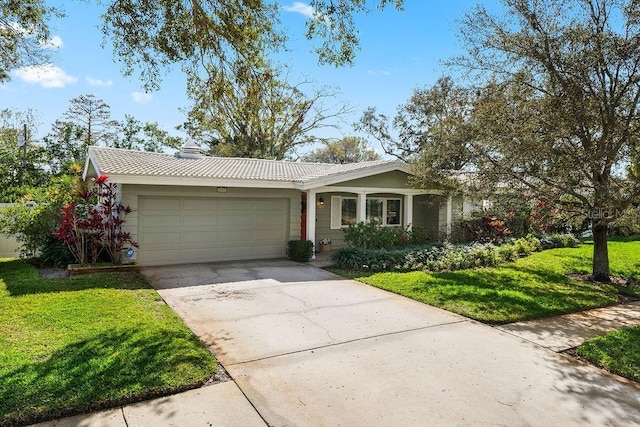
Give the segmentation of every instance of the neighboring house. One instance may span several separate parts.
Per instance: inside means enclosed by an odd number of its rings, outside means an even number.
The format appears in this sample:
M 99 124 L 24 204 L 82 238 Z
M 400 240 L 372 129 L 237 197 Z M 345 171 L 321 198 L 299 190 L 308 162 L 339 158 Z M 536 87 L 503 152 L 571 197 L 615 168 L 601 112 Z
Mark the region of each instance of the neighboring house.
M 21 245 L 13 236 L 8 236 L 0 234 L 0 258 L 13 258 L 18 257 L 20 253 Z M 0 215 L 2 215 L 2 210 L 7 207 L 13 205 L 9 203 L 0 203 Z
M 402 227 L 424 227 L 436 236 L 451 230 L 455 212 L 462 212 L 462 199 L 443 198 L 437 190 L 415 189 L 409 184 L 410 168 L 402 162 L 385 160 L 346 164 L 326 164 L 239 158 L 222 158 L 201 156 L 196 146 L 187 144 L 176 155 L 107 148 L 90 147 L 84 172 L 85 180 L 103 174 L 108 175 L 110 182 L 118 184 L 122 202 L 134 210 L 127 217 L 125 226 L 139 245 L 132 258 L 142 265 L 149 265 L 274 258 L 285 257 L 288 240 L 308 239 L 318 244 L 319 239 L 331 239 L 333 248 L 344 246 L 344 229 L 350 225 L 374 219 L 385 226 Z

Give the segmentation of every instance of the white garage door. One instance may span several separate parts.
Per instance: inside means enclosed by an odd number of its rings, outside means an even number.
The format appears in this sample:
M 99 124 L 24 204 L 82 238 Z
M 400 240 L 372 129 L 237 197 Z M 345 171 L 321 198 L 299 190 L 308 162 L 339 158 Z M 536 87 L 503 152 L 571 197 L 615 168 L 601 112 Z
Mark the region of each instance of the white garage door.
M 284 257 L 286 253 L 288 222 L 288 199 L 258 199 L 163 197 L 140 196 L 139 203 L 138 239 L 140 246 L 138 253 L 138 262 L 142 265 L 150 265 L 273 258 Z

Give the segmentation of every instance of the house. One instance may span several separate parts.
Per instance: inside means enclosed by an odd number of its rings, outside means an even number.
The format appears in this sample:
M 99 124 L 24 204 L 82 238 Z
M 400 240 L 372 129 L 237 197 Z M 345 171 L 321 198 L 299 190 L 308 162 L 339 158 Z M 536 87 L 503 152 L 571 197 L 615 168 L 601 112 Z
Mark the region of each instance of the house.
M 307 239 L 317 243 L 321 239 L 331 239 L 333 248 L 344 245 L 344 228 L 359 222 L 373 220 L 390 227 L 422 227 L 437 235 L 451 230 L 455 212 L 462 211 L 462 199 L 445 198 L 436 190 L 412 188 L 409 182 L 410 168 L 403 162 L 385 160 L 346 164 L 327 164 L 240 158 L 223 158 L 202 156 L 194 144 L 186 144 L 176 155 L 109 148 L 90 147 L 84 173 L 85 180 L 105 173 L 111 183 L 117 183 L 122 203 L 134 209 L 127 217 L 125 226 L 139 245 L 131 257 L 141 265 L 151 265 L 274 258 L 284 258 L 288 240 Z

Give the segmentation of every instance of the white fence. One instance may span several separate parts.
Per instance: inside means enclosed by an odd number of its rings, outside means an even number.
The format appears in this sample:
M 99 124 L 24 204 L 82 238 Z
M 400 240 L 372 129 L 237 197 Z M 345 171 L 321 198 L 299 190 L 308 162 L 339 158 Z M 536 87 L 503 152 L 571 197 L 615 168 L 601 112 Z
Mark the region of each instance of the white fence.
M 0 258 L 13 258 L 18 257 L 21 246 L 13 237 L 10 237 L 0 234 Z M 0 203 L 0 216 L 2 213 L 2 209 L 12 205 L 7 203 Z

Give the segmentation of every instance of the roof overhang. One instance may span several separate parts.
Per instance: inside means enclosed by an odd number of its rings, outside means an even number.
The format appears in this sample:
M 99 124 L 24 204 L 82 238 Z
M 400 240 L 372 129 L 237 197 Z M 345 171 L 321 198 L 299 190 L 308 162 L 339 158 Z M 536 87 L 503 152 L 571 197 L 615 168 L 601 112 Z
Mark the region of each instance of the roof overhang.
M 385 173 L 396 171 L 412 174 L 411 168 L 406 163 L 398 161 L 395 161 L 374 166 L 332 175 L 315 178 L 303 181 L 298 181 L 295 183 L 297 188 L 303 191 L 314 189 L 337 184 L 357 179 L 369 177 Z
M 393 161 L 355 170 L 345 171 L 299 181 L 283 180 L 243 179 L 235 179 L 212 177 L 173 176 L 130 174 L 122 174 L 106 173 L 109 177 L 110 182 L 122 184 L 147 185 L 165 185 L 211 187 L 229 187 L 285 189 L 294 189 L 305 191 L 324 187 L 358 179 L 365 178 L 389 172 L 397 171 L 412 174 L 411 168 L 405 163 L 398 161 Z M 89 149 L 83 172 L 83 180 L 94 178 L 104 173 L 101 169 L 99 164 L 92 151 Z

